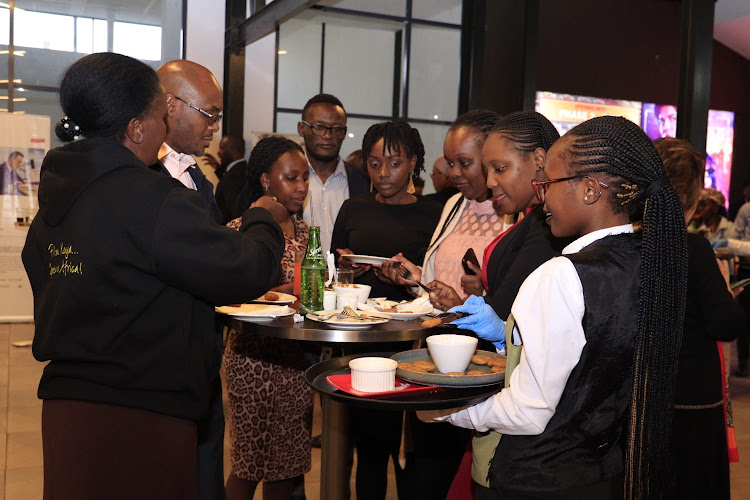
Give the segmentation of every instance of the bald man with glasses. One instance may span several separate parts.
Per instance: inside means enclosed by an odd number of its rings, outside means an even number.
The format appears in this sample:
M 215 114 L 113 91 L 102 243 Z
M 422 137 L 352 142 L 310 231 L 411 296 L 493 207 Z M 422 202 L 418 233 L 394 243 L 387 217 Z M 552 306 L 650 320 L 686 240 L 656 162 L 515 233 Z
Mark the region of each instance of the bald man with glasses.
M 223 109 L 223 92 L 217 80 L 207 68 L 188 60 L 176 60 L 164 64 L 156 71 L 165 91 L 167 102 L 167 114 L 165 119 L 167 131 L 166 140 L 162 145 L 158 154 L 159 162 L 150 168 L 176 179 L 186 187 L 199 193 L 211 218 L 220 225 L 223 221 L 223 216 L 217 205 L 213 192 L 214 186 L 205 176 L 197 165 L 194 156 L 201 157 L 212 140 L 214 133 L 218 131 Z M 221 382 L 217 372 L 208 418 L 197 423 L 198 433 L 198 468 L 201 500 L 226 500 L 223 472 L 223 454 L 224 420 L 222 401 Z M 207 335 L 220 333 L 206 331 Z

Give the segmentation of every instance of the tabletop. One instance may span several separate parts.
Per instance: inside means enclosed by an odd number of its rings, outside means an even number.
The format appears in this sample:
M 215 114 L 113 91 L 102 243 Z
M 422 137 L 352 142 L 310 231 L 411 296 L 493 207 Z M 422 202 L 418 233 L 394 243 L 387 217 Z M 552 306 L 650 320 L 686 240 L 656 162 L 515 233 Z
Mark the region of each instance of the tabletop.
M 346 374 L 350 373 L 348 366 L 350 360 L 358 357 L 369 356 L 389 357 L 395 353 L 375 353 L 359 354 L 334 358 L 315 364 L 306 371 L 305 376 L 306 382 L 319 392 L 337 401 L 348 405 L 371 409 L 399 411 L 410 410 L 428 410 L 452 408 L 476 404 L 492 396 L 503 388 L 503 382 L 489 386 L 452 388 L 441 387 L 433 392 L 401 395 L 379 399 L 371 399 L 364 397 L 353 396 L 337 389 L 327 382 L 326 377 L 333 375 Z
M 425 328 L 421 326 L 422 319 L 404 321 L 392 320 L 384 323 L 354 328 L 331 325 L 306 319 L 302 322 L 294 323 L 292 315 L 267 321 L 250 322 L 233 319 L 230 325 L 234 328 L 265 336 L 288 339 L 333 343 L 362 343 L 412 341 L 426 338 L 429 335 L 442 332 L 433 328 Z

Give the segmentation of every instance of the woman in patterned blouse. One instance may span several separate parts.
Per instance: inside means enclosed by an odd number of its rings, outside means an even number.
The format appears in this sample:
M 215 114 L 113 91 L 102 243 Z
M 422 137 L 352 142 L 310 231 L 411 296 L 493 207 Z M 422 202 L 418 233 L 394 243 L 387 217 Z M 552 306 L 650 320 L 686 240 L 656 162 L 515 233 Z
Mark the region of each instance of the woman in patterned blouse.
M 225 486 L 228 499 L 251 500 L 259 482 L 264 481 L 264 498 L 291 499 L 293 480 L 311 469 L 311 433 L 314 391 L 304 382 L 305 357 L 297 341 L 251 335 L 232 329 L 229 334 L 223 361 L 223 372 L 227 389 L 232 471 Z M 282 261 L 282 278 L 273 291 L 292 293 L 295 253 L 306 249 L 310 229 L 298 214 L 307 195 L 308 163 L 300 146 L 290 140 L 278 137 L 262 139 L 255 147 L 248 160 L 247 183 L 238 200 L 238 206 L 250 206 L 262 196 L 271 196 L 288 209 L 288 219 L 278 221 L 284 232 L 286 245 Z M 228 227 L 239 228 L 242 220 L 236 219 L 228 223 Z

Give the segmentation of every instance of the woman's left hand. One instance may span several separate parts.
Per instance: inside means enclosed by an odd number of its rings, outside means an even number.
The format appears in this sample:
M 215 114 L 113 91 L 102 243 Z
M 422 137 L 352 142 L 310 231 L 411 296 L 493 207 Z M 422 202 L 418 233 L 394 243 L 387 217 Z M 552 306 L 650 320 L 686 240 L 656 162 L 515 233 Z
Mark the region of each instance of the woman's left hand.
M 441 310 L 446 311 L 452 307 L 460 305 L 464 302 L 454 289 L 448 285 L 437 280 L 434 280 L 426 285 L 431 291 L 429 295 L 431 304 L 436 308 Z
M 462 288 L 467 295 L 483 296 L 485 292 L 481 277 L 481 268 L 475 265 L 471 262 L 466 262 L 469 267 L 475 274 L 472 275 L 468 274 L 461 276 L 461 284 Z
M 348 268 L 353 270 L 353 277 L 356 278 L 361 276 L 369 270 L 371 266 L 367 265 L 361 265 L 353 263 L 348 259 L 344 259 L 338 258 L 338 265 L 343 268 Z M 336 252 L 341 256 L 344 255 L 351 255 L 355 253 L 347 248 L 341 249 L 336 248 Z

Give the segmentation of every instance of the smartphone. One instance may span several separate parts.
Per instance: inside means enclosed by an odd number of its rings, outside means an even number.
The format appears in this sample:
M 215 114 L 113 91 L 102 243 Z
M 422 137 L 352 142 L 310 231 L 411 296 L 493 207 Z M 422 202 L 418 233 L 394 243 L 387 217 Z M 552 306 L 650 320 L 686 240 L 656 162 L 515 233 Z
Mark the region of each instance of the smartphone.
M 750 278 L 746 278 L 735 282 L 730 284 L 729 286 L 731 290 L 733 290 L 739 287 L 744 286 L 750 283 Z
M 481 267 L 480 266 L 474 251 L 473 248 L 469 248 L 462 258 L 462 266 L 466 274 L 471 275 L 477 274 L 469 267 L 467 263 L 470 262 L 477 267 Z

